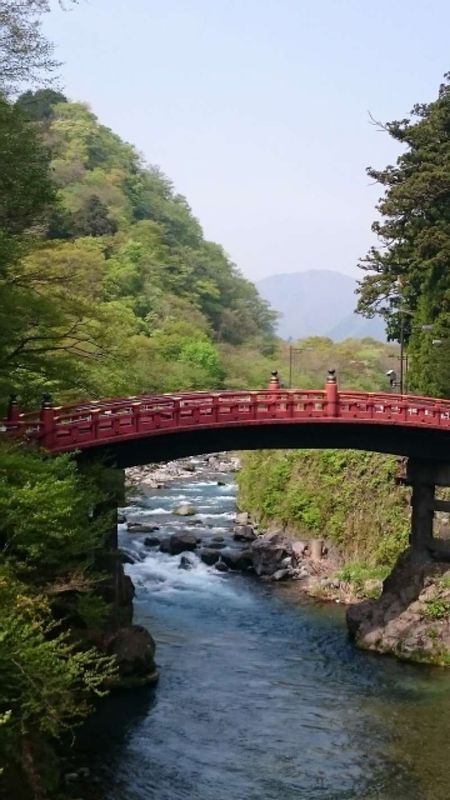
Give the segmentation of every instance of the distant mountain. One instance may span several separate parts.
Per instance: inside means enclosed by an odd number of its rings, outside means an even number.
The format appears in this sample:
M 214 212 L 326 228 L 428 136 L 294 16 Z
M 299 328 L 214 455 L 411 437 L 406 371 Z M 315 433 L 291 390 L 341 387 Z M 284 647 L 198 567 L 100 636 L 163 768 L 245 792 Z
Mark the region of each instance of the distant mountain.
M 263 279 L 256 284 L 261 296 L 267 300 L 273 308 L 282 313 L 278 326 L 278 334 L 284 338 L 291 337 L 295 339 L 313 335 L 327 336 L 337 341 L 352 337 L 357 338 L 371 337 L 385 341 L 384 323 L 379 319 L 367 319 L 353 312 L 357 299 L 355 293 L 357 283 L 356 279 L 341 273 L 329 270 L 310 270 L 304 272 L 273 275 Z

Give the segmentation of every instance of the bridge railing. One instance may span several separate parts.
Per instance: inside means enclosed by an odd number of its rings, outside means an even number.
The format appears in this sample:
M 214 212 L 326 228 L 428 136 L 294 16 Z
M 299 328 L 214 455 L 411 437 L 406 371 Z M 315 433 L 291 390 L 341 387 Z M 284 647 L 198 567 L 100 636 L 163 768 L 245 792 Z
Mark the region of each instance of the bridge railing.
M 383 423 L 450 428 L 450 401 L 422 397 L 348 391 L 337 392 L 336 384 L 330 383 L 322 390 L 286 390 L 271 387 L 267 390 L 179 393 L 171 395 L 143 395 L 139 397 L 115 398 L 99 401 L 90 401 L 54 408 L 47 399 L 40 412 L 21 414 L 16 406 L 1 426 L 2 431 L 13 436 L 23 436 L 37 441 L 46 448 L 56 452 L 175 429 L 182 430 L 197 426 L 203 428 L 236 424 L 250 424 L 321 419 L 348 422 L 361 420 Z

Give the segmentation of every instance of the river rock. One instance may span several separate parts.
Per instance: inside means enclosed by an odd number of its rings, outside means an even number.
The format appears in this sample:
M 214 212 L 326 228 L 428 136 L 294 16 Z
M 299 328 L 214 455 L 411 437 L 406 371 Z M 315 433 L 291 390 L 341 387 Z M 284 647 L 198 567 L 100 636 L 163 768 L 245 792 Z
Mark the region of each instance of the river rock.
M 192 561 L 187 556 L 183 555 L 182 555 L 179 563 L 178 566 L 179 569 L 190 570 L 192 569 L 194 565 Z
M 221 555 L 220 551 L 218 549 L 208 548 L 204 548 L 199 554 L 202 561 L 209 566 L 214 565 L 219 559 Z
M 278 569 L 274 574 L 273 572 L 272 578 L 273 580 L 278 581 L 283 580 L 289 577 L 290 577 L 291 572 L 289 568 Z
M 155 525 L 138 522 L 127 522 L 127 531 L 130 533 L 152 533 L 159 530 L 159 526 Z
M 146 537 L 144 540 L 144 545 L 147 547 L 152 547 L 157 546 L 160 544 L 161 540 L 159 537 L 155 536 L 149 536 L 151 537 Z
M 211 541 L 215 543 L 221 543 L 225 541 L 223 536 L 221 535 L 217 535 L 213 537 Z
M 196 514 L 196 510 L 191 504 L 187 503 L 181 503 L 178 507 L 174 508 L 172 512 L 174 515 L 181 516 L 192 516 Z
M 219 561 L 218 561 L 214 564 L 214 568 L 218 571 L 223 572 L 227 572 L 229 569 L 228 565 L 223 561 L 221 560 Z
M 187 531 L 185 532 L 179 532 L 175 533 L 170 536 L 163 539 L 160 544 L 160 551 L 173 555 L 178 555 L 185 551 L 191 551 L 196 549 L 197 545 L 197 538 L 192 532 Z
M 125 524 L 127 520 L 125 515 L 121 513 L 118 513 L 117 516 L 117 523 L 120 524 Z
M 154 659 L 155 651 L 155 644 L 151 635 L 144 627 L 137 625 L 129 625 L 119 629 L 109 637 L 105 644 L 106 654 L 115 656 L 117 662 L 120 680 L 129 685 L 133 683 L 140 685 L 156 682 L 158 675 Z
M 233 538 L 237 541 L 252 541 L 256 539 L 256 535 L 251 525 L 239 525 L 234 527 Z
M 227 565 L 229 567 L 234 570 L 246 570 L 252 566 L 252 552 L 247 548 L 246 550 L 230 550 L 222 551 L 222 559 Z
M 248 512 L 241 512 L 236 514 L 235 521 L 235 525 L 238 526 L 245 526 L 249 524 L 249 516 Z
M 292 564 L 292 544 L 282 532 L 275 531 L 259 536 L 252 544 L 252 561 L 255 571 L 258 576 L 266 575 L 271 576 L 281 568 L 286 568 Z

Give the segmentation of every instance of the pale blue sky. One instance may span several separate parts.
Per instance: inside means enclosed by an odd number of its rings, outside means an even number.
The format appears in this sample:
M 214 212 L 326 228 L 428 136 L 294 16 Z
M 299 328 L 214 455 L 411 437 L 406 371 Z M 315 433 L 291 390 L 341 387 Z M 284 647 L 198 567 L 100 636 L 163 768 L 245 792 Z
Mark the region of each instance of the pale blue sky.
M 379 188 L 371 186 L 364 169 L 368 164 L 381 167 L 394 160 L 399 150 L 389 138 L 369 124 L 368 111 L 381 121 L 403 118 L 415 102 L 434 99 L 443 73 L 450 69 L 450 3 L 446 0 L 200 0 L 84 0 L 70 13 L 57 8 L 45 21 L 45 31 L 57 45 L 57 56 L 64 61 L 61 80 L 70 99 L 87 101 L 102 122 L 138 147 L 148 161 L 159 165 L 189 202 L 209 238 L 221 243 L 246 276 L 254 280 L 269 274 L 325 267 L 356 275 L 356 262 L 372 241 L 370 229 Z

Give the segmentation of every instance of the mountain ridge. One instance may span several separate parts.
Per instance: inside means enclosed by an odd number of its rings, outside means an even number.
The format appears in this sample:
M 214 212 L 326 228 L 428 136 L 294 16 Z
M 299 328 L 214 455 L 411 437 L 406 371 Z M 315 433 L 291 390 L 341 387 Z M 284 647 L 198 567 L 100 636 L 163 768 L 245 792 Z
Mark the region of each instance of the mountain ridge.
M 371 337 L 382 341 L 386 339 L 383 321 L 377 318 L 367 319 L 355 313 L 356 299 L 357 279 L 343 273 L 327 269 L 321 269 L 271 275 L 256 282 L 257 289 L 262 297 L 269 302 L 274 309 L 282 314 L 278 322 L 278 334 L 283 338 L 302 338 L 313 335 L 326 336 L 337 341 L 349 338 L 360 338 Z

